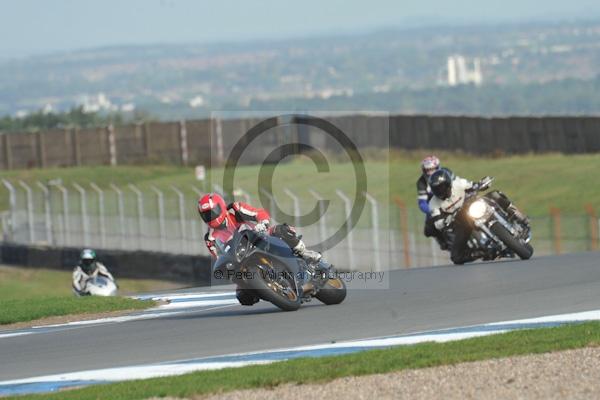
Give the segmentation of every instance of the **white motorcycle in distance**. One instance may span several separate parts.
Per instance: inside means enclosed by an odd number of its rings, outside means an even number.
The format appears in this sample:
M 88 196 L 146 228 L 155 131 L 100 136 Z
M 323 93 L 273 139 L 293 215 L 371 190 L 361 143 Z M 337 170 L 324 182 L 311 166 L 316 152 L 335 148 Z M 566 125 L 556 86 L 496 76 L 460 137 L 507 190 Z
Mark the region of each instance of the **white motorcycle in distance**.
M 86 289 L 88 295 L 108 297 L 117 295 L 117 286 L 115 282 L 104 276 L 99 276 L 94 277 L 89 279 L 86 283 L 85 289 Z

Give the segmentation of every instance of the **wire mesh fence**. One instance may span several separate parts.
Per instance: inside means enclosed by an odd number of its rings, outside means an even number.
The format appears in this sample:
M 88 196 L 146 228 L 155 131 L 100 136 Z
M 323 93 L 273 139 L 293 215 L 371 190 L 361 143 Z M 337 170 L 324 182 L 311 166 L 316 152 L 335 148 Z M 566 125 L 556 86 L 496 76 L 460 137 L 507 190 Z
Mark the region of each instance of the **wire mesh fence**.
M 93 183 L 64 185 L 59 181 L 31 184 L 20 181 L 2 181 L 10 196 L 10 210 L 2 214 L 3 240 L 17 243 L 105 249 L 141 250 L 185 254 L 209 255 L 203 240 L 207 228 L 198 217 L 196 207 L 198 196 L 203 191 L 195 187 L 152 186 L 140 187 L 132 185 L 100 187 Z M 344 270 L 379 270 L 449 264 L 448 252 L 442 252 L 434 240 L 423 236 L 424 216 L 418 210 L 376 199 L 367 193 L 362 193 L 365 205 L 353 229 L 348 230 L 343 223 L 349 220 L 351 204 L 348 195 L 333 188 L 329 193 L 318 193 L 312 190 L 304 194 L 285 187 L 272 195 L 266 207 L 276 223 L 284 222 L 297 226 L 307 245 L 324 252 L 328 260 Z M 598 249 L 598 219 L 594 216 L 577 216 L 554 214 L 532 219 L 533 245 L 537 255 L 542 255 Z M 234 192 L 233 199 L 259 205 L 257 193 L 238 188 Z M 303 227 L 300 216 L 309 212 L 315 207 L 324 207 L 318 220 Z M 323 243 L 339 231 L 341 240 L 330 248 L 324 248 Z M 327 207 L 316 201 L 320 199 L 328 199 Z M 218 185 L 213 185 L 212 190 L 223 191 Z

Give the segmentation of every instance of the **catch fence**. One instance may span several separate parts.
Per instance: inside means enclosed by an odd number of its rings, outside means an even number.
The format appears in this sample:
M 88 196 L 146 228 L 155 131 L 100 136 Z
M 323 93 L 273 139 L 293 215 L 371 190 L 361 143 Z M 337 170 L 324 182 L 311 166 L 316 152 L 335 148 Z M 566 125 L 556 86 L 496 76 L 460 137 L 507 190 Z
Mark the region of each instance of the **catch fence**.
M 144 250 L 178 254 L 208 255 L 204 240 L 205 226 L 198 216 L 196 206 L 198 197 L 207 190 L 224 191 L 218 184 L 205 187 L 146 186 L 131 184 L 119 186 L 112 184 L 101 186 L 93 182 L 66 184 L 57 179 L 46 182 L 32 182 L 2 180 L 2 184 L 9 194 L 10 210 L 2 214 L 3 240 L 11 243 L 45 245 L 61 247 L 89 247 L 100 249 Z M 313 190 L 303 193 L 290 187 L 273 194 L 263 193 L 271 202 L 264 207 L 271 211 L 272 219 L 279 223 L 285 222 L 296 226 L 309 246 L 324 252 L 327 259 L 343 270 L 379 270 L 449 264 L 448 253 L 440 251 L 436 242 L 423 236 L 424 216 L 415 208 L 406 207 L 402 202 L 392 203 L 363 192 L 365 206 L 353 229 L 347 230 L 344 222 L 350 220 L 352 201 L 347 193 L 334 189 L 327 193 L 319 193 Z M 536 255 L 556 254 L 599 249 L 599 221 L 590 206 L 586 215 L 562 215 L 557 209 L 547 216 L 532 218 L 533 240 Z M 329 200 L 329 207 L 320 210 L 323 217 L 303 227 L 300 216 L 316 207 L 323 207 L 322 199 Z M 258 194 L 238 187 L 234 192 L 234 199 L 258 205 Z M 324 248 L 323 243 L 338 232 L 341 240 L 330 248 Z M 278 215 L 275 204 L 288 216 Z

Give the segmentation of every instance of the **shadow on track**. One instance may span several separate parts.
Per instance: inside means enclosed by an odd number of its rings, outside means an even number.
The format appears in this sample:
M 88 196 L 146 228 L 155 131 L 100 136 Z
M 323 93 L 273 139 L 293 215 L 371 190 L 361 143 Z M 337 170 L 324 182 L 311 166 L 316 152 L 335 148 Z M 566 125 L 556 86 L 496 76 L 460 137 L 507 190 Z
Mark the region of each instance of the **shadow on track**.
M 292 315 L 309 309 L 327 307 L 333 307 L 317 302 L 312 302 L 307 304 L 303 304 L 299 310 L 292 312 L 286 312 L 267 302 L 262 300 L 254 306 L 248 307 L 235 304 L 228 306 L 223 306 L 228 308 L 216 309 L 213 311 L 205 311 L 201 309 L 196 312 L 192 312 L 181 315 L 175 315 L 162 317 L 161 320 L 166 321 L 172 320 L 173 321 L 191 320 L 198 319 L 212 319 L 237 317 L 281 314 L 282 315 Z

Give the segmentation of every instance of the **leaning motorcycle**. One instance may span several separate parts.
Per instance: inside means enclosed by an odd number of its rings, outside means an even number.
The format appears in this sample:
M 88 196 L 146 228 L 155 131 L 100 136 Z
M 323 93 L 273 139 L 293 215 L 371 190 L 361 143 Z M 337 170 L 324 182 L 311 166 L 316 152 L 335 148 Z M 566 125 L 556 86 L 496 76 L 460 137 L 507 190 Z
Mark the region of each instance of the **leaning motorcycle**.
M 265 233 L 253 231 L 250 225 L 242 225 L 234 234 L 231 240 L 226 243 L 220 241 L 216 243 L 218 257 L 213 266 L 213 277 L 218 280 L 225 279 L 235 284 L 240 288 L 250 290 L 258 297 L 273 304 L 285 311 L 296 311 L 303 303 L 315 298 L 328 305 L 341 303 L 346 298 L 346 287 L 344 281 L 335 275 L 334 268 L 323 262 L 312 264 L 294 255 L 293 251 L 283 240 Z
M 531 237 L 531 227 L 525 222 L 516 217 L 514 212 L 501 206 L 489 193 L 482 196 L 478 195 L 490 187 L 495 178 L 485 176 L 480 182 L 476 183 L 473 190 L 467 192 L 461 210 L 466 208 L 466 214 L 473 227 L 472 232 L 467 244 L 474 259 L 492 260 L 505 257 L 510 258 L 517 256 L 524 260 L 531 258 L 534 250 L 530 243 Z M 451 248 L 453 238 L 453 233 L 451 230 L 445 234 Z M 496 196 L 509 202 L 501 192 L 495 192 Z

